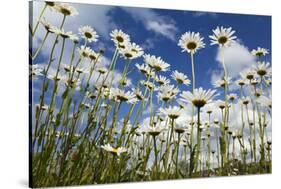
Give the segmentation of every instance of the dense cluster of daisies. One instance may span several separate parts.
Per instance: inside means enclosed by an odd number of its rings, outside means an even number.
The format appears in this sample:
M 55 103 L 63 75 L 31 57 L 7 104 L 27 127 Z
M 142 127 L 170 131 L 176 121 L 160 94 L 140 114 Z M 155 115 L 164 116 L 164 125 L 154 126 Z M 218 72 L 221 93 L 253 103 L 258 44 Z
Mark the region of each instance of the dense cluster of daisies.
M 68 17 L 78 15 L 77 10 L 71 5 L 64 3 L 45 2 L 39 18 L 30 27 L 30 34 L 33 39 L 39 27 L 44 28 L 45 34 L 38 48 L 30 50 L 30 77 L 33 82 L 40 82 L 40 94 L 38 99 L 34 99 L 33 110 L 31 146 L 33 183 L 34 187 L 100 183 L 197 177 L 217 175 L 233 175 L 271 172 L 271 140 L 266 128 L 271 124 L 271 64 L 264 61 L 264 57 L 269 53 L 267 49 L 259 47 L 251 52 L 257 60 L 253 66 L 243 71 L 240 78 L 235 81 L 230 77 L 223 56 L 221 63 L 224 69 L 223 77 L 213 83 L 215 89 L 205 89 L 196 86 L 194 55 L 205 47 L 204 38 L 197 32 L 185 32 L 179 40 L 178 46 L 191 57 L 185 69 L 191 69 L 193 75 L 189 78 L 185 73 L 174 70 L 169 78 L 161 74 L 170 70 L 171 65 L 158 56 L 145 54 L 142 48 L 131 40 L 129 35 L 118 29 L 113 30 L 110 34 L 115 50 L 109 65 L 101 64 L 105 49 L 94 50 L 89 47 L 100 39 L 97 33 L 91 26 L 80 26 L 78 35 L 64 30 L 63 26 Z M 212 45 L 218 45 L 218 50 L 222 52 L 236 41 L 235 31 L 231 28 L 217 27 L 210 37 Z M 48 55 L 47 64 L 36 64 L 45 43 L 52 35 L 54 39 Z M 53 14 L 62 15 L 61 26 L 55 26 L 43 17 L 46 9 L 51 9 Z M 71 56 L 67 59 L 63 58 L 66 42 L 73 45 Z M 122 73 L 117 77 L 116 62 L 124 61 Z M 229 85 L 237 85 L 239 93 L 230 93 Z M 140 79 L 133 84 L 129 77 L 133 74 L 138 74 Z M 144 64 L 134 64 L 134 59 L 142 59 Z M 224 95 L 219 99 L 219 91 Z M 182 88 L 190 89 L 182 92 Z

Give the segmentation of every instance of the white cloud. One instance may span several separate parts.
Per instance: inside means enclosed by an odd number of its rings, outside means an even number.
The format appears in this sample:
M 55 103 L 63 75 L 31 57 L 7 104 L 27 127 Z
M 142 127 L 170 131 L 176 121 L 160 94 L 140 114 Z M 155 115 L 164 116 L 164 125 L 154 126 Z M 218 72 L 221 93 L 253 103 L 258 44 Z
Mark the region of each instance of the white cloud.
M 194 17 L 208 16 L 212 16 L 211 17 L 215 18 L 219 15 L 217 13 L 209 12 L 204 12 L 198 11 L 192 14 Z
M 153 48 L 154 48 L 154 43 L 155 39 L 153 38 L 149 38 L 145 40 L 143 44 L 141 44 L 142 48 L 145 50 L 149 50 Z
M 72 17 L 67 17 L 65 22 L 64 29 L 67 31 L 71 31 L 74 33 L 78 33 L 78 27 L 85 25 L 89 25 L 93 27 L 97 31 L 100 36 L 100 40 L 96 43 L 93 43 L 93 48 L 98 47 L 104 48 L 103 38 L 109 37 L 110 31 L 116 26 L 108 14 L 114 7 L 108 6 L 91 6 L 80 4 L 72 4 L 79 11 L 79 15 Z M 50 33 L 40 53 L 44 58 L 43 62 L 38 63 L 44 65 L 47 64 L 51 49 L 54 43 L 55 35 L 51 34 Z M 49 22 L 58 27 L 61 23 L 62 19 L 62 15 L 53 11 L 46 9 L 44 16 Z M 34 35 L 32 46 L 35 51 L 43 40 L 46 31 L 40 24 L 38 28 L 35 37 Z M 49 74 L 55 74 L 57 69 L 57 65 L 61 50 L 61 40 L 59 40 L 53 55 L 54 61 L 50 67 Z M 73 46 L 72 42 L 70 40 L 66 40 L 64 51 L 61 64 L 69 64 Z M 38 16 L 43 7 L 44 3 L 40 2 L 34 2 L 33 11 L 33 23 L 37 22 Z M 111 60 L 106 57 L 102 57 L 99 62 L 98 66 L 108 66 Z M 90 67 L 90 62 L 88 61 L 81 62 L 79 67 L 86 69 Z M 75 58 L 72 64 L 76 64 L 78 60 L 78 54 L 75 49 Z M 97 75 L 96 71 L 91 80 L 91 82 L 96 81 L 98 73 Z M 33 62 L 37 63 L 37 59 Z M 63 69 L 61 69 L 61 73 L 63 73 Z M 116 73 L 117 76 L 120 73 Z M 112 83 L 115 84 L 115 82 Z
M 214 70 L 210 73 L 212 73 L 211 78 L 211 84 L 215 83 L 216 81 L 222 79 L 223 75 L 223 71 L 221 70 Z
M 159 33 L 164 36 L 172 40 L 176 39 L 175 38 L 174 35 L 176 31 L 176 29 L 174 25 L 174 24 L 162 22 L 157 21 L 153 20 L 154 21 L 148 21 L 146 25 L 147 29 L 150 30 L 155 31 L 153 32 Z
M 241 131 L 242 126 L 241 111 L 241 107 L 239 103 L 234 103 L 229 110 L 230 112 L 229 122 L 229 126 L 231 131 L 237 131 L 237 130 Z M 187 106 L 184 112 L 176 121 L 177 124 L 182 124 L 186 125 L 191 119 L 191 106 Z M 247 115 L 246 110 L 244 105 L 243 113 L 245 124 L 244 133 L 245 147 L 250 151 L 250 145 L 248 141 L 249 135 L 249 128 L 247 120 Z M 215 129 L 214 125 L 212 123 L 211 128 L 211 136 L 210 140 L 211 144 L 211 150 L 217 150 L 217 139 L 215 136 L 215 130 L 217 130 L 219 135 L 220 133 L 219 129 Z M 259 128 L 257 119 L 259 114 L 255 111 L 256 123 L 256 143 L 257 159 L 259 159 L 259 146 L 260 142 L 259 133 Z M 209 106 L 214 107 L 211 116 L 211 123 L 216 118 L 221 119 L 221 110 L 213 104 Z M 266 114 L 268 122 L 268 126 L 266 131 L 267 135 L 266 139 L 267 138 L 271 139 L 271 117 L 267 114 Z M 205 111 L 205 106 L 201 112 L 201 123 L 208 122 L 208 115 Z M 239 153 L 241 146 L 236 138 L 235 145 L 236 157 L 240 158 Z M 205 141 L 205 144 L 202 143 L 201 149 L 203 153 L 199 154 L 204 158 L 207 158 L 205 157 L 207 150 L 207 146 Z M 248 111 L 249 119 L 253 121 L 253 110 L 250 104 Z M 196 142 L 197 132 L 196 126 L 193 132 L 193 136 L 194 142 Z M 149 122 L 149 117 L 143 118 L 143 123 Z M 229 150 L 230 153 L 232 153 L 232 144 L 233 140 L 230 140 L 231 144 L 230 143 L 231 148 Z M 250 162 L 250 152 L 247 156 L 247 161 Z M 153 153 L 150 158 L 151 162 L 154 158 Z M 217 166 L 217 159 L 215 159 L 214 166 Z M 203 131 L 202 136 L 205 136 L 205 131 Z M 183 149 L 181 147 L 180 154 L 181 154 Z M 189 157 L 189 150 L 186 155 Z M 193 120 L 196 121 L 196 115 Z M 216 152 L 216 156 L 217 154 L 219 152 Z
M 109 15 L 109 12 L 115 7 L 109 6 L 92 6 L 80 4 L 73 4 L 73 5 L 77 10 L 79 13 L 79 15 L 72 17 L 67 17 L 65 23 L 64 27 L 67 31 L 69 30 L 73 32 L 73 33 L 77 33 L 79 27 L 85 25 L 89 25 L 93 27 L 101 36 L 105 37 L 109 37 L 109 32 L 116 26 Z M 62 20 L 62 15 L 51 10 L 47 8 L 44 14 L 44 17 L 54 25 L 59 26 Z M 33 10 L 33 20 L 36 21 L 44 4 L 45 3 L 39 2 L 32 2 L 34 3 Z
M 142 23 L 148 31 L 151 31 L 157 34 L 165 37 L 171 40 L 176 40 L 176 34 L 178 30 L 176 26 L 176 24 L 174 20 L 170 18 L 162 16 L 158 14 L 154 11 L 150 9 L 130 8 L 123 8 L 126 12 L 130 13 L 135 20 L 142 22 Z
M 77 4 L 77 8 L 79 12 L 79 15 L 68 24 L 73 26 L 71 27 L 77 28 L 81 26 L 82 25 L 90 25 L 94 27 L 96 29 L 99 34 L 106 38 L 109 37 L 109 34 L 112 29 L 115 28 L 115 25 L 109 14 L 109 12 L 115 7 L 107 6 L 94 6 L 82 5 Z
M 239 77 L 240 76 L 240 72 L 246 69 L 251 67 L 255 62 L 255 58 L 251 53 L 247 47 L 237 41 L 230 46 L 224 49 L 224 59 L 228 72 L 228 76 L 232 78 L 233 81 Z M 216 57 L 216 61 L 220 62 L 219 63 L 219 69 L 216 69 L 211 72 L 211 83 L 213 83 L 217 80 L 222 78 L 224 74 L 224 72 L 222 64 L 222 52 L 218 50 Z M 230 91 L 234 91 L 240 88 L 238 87 L 240 86 L 235 85 L 235 83 L 231 83 L 229 87 Z
M 245 69 L 250 67 L 254 64 L 255 60 L 255 57 L 252 55 L 247 47 L 239 43 L 234 43 L 229 47 L 225 48 L 224 53 L 224 58 L 226 66 L 228 70 L 228 75 L 233 78 L 237 78 L 238 77 L 240 72 Z M 217 61 L 221 62 L 222 58 L 222 55 L 221 51 L 218 51 L 216 58 Z M 221 65 L 220 65 L 221 67 L 223 66 Z

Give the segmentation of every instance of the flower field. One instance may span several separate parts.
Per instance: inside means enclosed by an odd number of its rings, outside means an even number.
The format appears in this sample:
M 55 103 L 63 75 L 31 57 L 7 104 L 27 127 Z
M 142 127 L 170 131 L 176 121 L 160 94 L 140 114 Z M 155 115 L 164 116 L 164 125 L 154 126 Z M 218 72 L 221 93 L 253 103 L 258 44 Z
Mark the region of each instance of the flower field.
M 167 62 L 161 56 L 152 54 L 134 42 L 134 35 L 130 35 L 124 30 L 117 28 L 108 33 L 112 45 L 98 46 L 103 37 L 90 25 L 81 25 L 74 31 L 67 31 L 64 26 L 68 19 L 76 19 L 80 14 L 74 4 L 47 2 L 41 2 L 43 6 L 38 15 L 29 27 L 31 46 L 29 54 L 30 64 L 30 130 L 31 186 L 38 187 L 80 185 L 176 179 L 223 176 L 228 176 L 271 173 L 271 155 L 272 151 L 271 130 L 272 101 L 271 96 L 271 63 L 267 61 L 270 52 L 267 48 L 258 47 L 250 51 L 254 61 L 252 65 L 240 72 L 238 78 L 231 78 L 231 71 L 225 61 L 225 53 L 243 38 L 236 29 L 229 26 L 219 26 L 209 30 L 209 36 L 204 36 L 196 31 L 187 31 L 177 37 L 178 56 L 185 56 L 185 62 L 177 62 L 177 56 L 174 63 Z M 222 74 L 207 88 L 198 84 L 207 71 L 199 73 L 195 71 L 202 62 L 197 62 L 200 52 L 213 49 L 218 51 Z M 59 18 L 59 25 L 55 25 L 44 16 L 47 10 Z M 43 38 L 39 42 L 35 40 L 39 30 L 43 31 Z M 104 53 L 108 51 L 111 57 L 108 62 L 104 64 Z M 183 64 L 185 69 L 177 70 L 173 68 L 174 64 Z

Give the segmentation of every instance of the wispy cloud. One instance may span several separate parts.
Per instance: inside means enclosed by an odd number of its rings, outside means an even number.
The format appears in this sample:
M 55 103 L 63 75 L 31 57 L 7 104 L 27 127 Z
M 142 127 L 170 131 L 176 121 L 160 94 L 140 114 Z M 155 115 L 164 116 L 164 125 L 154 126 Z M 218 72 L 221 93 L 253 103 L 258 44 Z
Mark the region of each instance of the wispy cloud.
M 197 11 L 198 12 L 194 12 L 192 15 L 195 17 L 208 16 L 215 18 L 219 16 L 218 15 L 217 13 L 209 12 L 205 12 Z
M 149 50 L 153 48 L 154 48 L 155 44 L 154 46 L 155 39 L 153 38 L 149 38 L 145 40 L 143 44 L 140 45 L 142 46 L 144 50 Z
M 154 11 L 150 9 L 130 8 L 122 8 L 122 9 L 131 14 L 134 19 L 141 22 L 145 26 L 146 30 L 154 32 L 154 33 L 165 37 L 171 40 L 175 41 L 176 39 L 176 35 L 178 31 L 178 29 L 176 26 L 176 22 L 171 18 L 169 18 L 165 16 L 160 15 Z

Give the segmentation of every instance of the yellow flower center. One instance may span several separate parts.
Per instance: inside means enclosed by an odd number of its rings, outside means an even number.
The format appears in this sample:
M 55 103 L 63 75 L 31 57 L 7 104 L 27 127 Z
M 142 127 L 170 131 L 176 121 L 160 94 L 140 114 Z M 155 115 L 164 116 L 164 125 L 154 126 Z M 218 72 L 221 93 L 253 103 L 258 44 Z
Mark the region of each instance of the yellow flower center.
M 203 99 L 196 99 L 192 101 L 193 105 L 197 107 L 198 108 L 199 108 L 203 107 L 206 103 L 207 102 Z
M 188 44 L 186 45 L 188 49 L 193 50 L 197 47 L 197 44 L 194 42 L 188 42 L 190 43 L 186 43 Z
M 258 75 L 263 76 L 266 74 L 266 70 L 258 70 L 257 73 Z
M 116 40 L 120 43 L 124 42 L 124 41 L 123 37 L 119 36 L 116 36 Z
M 92 34 L 89 32 L 84 32 L 85 37 L 88 38 L 92 38 Z
M 219 38 L 218 41 L 220 44 L 225 44 L 227 42 L 228 38 L 224 36 L 223 36 Z
M 65 15 L 66 15 L 66 16 L 71 14 L 71 11 L 69 9 L 65 8 L 61 8 L 61 13 Z
M 130 53 L 126 53 L 123 55 L 127 58 L 130 58 L 134 56 Z

